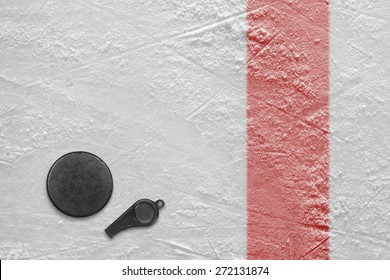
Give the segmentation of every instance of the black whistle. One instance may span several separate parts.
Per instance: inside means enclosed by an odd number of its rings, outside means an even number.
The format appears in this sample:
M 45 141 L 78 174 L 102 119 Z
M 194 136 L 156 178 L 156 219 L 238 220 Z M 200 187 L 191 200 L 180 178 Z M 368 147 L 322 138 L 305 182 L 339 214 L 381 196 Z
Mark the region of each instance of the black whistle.
M 128 228 L 137 227 L 145 227 L 150 226 L 156 222 L 159 215 L 159 211 L 165 204 L 163 200 L 158 200 L 154 202 L 148 199 L 141 199 L 136 202 L 126 211 L 108 227 L 105 230 L 109 237 L 111 238 L 118 233 L 123 230 Z

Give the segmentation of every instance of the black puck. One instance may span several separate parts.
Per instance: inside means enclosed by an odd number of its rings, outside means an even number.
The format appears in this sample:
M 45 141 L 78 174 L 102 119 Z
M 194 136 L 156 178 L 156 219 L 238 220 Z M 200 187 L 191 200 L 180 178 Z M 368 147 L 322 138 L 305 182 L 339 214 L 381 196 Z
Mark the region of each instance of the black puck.
M 65 155 L 58 159 L 53 165 L 48 173 L 47 182 L 47 191 L 51 201 L 61 212 L 70 216 L 77 217 L 86 217 L 94 214 L 100 211 L 108 202 L 111 196 L 113 189 L 113 181 L 111 173 L 107 165 L 97 156 L 87 152 L 73 152 Z

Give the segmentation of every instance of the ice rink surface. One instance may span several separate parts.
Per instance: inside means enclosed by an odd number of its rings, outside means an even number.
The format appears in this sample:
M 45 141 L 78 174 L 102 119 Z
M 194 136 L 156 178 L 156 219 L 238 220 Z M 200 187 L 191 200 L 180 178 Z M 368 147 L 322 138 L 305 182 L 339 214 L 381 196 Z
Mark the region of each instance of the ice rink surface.
M 242 0 L 86 0 L 54 1 L 1 0 L 0 8 L 0 259 L 246 259 L 247 254 L 247 2 Z M 390 0 L 330 0 L 329 59 L 329 158 L 330 162 L 329 187 L 329 258 L 334 259 L 390 259 L 390 90 Z M 65 216 L 52 205 L 46 193 L 46 176 L 52 164 L 61 156 L 69 152 L 79 150 L 94 153 L 105 161 L 113 174 L 114 188 L 112 198 L 102 211 L 91 217 L 78 219 Z M 163 199 L 166 203 L 156 224 L 149 228 L 124 231 L 110 240 L 103 230 L 137 200 L 142 198 Z M 259 9 L 274 4 L 299 5 L 299 0 L 258 0 Z M 305 18 L 298 17 L 310 25 L 310 18 Z
M 0 259 L 193 259 L 246 258 L 246 54 L 246 1 L 163 1 L 111 1 L 0 1 L 0 186 L 2 194 L 0 198 Z M 45 182 L 50 166 L 64 153 L 81 150 L 96 154 L 107 163 L 114 177 L 114 190 L 110 202 L 101 212 L 89 218 L 77 219 L 65 216 L 53 207 L 46 193 Z M 166 204 L 157 223 L 151 228 L 124 231 L 111 241 L 103 230 L 137 200 L 142 198 L 163 199 Z
M 331 211 L 330 232 L 330 257 L 334 259 L 390 259 L 390 136 L 390 111 L 389 107 L 390 97 L 390 2 L 385 0 L 376 1 L 362 0 L 335 1 L 331 2 L 330 20 L 330 125 L 331 132 L 330 145 L 330 207 Z

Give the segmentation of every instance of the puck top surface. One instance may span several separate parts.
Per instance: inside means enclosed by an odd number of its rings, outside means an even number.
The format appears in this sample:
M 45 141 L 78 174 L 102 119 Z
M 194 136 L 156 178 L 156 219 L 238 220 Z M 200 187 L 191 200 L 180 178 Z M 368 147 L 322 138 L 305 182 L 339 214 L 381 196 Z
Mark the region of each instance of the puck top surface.
M 113 189 L 113 181 L 111 173 L 107 165 L 98 156 L 85 152 L 72 152 L 61 157 L 54 163 L 49 172 L 47 179 L 47 188 L 48 194 L 53 204 L 63 213 L 75 217 L 86 217 L 94 214 L 100 211 L 108 202 L 111 196 Z

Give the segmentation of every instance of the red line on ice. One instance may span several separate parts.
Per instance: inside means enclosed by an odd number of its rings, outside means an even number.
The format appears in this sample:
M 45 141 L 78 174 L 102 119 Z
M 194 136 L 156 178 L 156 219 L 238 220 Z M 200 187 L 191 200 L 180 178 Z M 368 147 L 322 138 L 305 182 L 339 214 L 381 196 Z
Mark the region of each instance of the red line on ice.
M 247 254 L 249 259 L 328 259 L 329 253 L 329 135 L 328 131 L 329 97 L 329 43 L 328 1 L 324 0 L 279 1 L 271 0 L 256 1 L 248 0 L 247 65 L 247 143 L 248 191 Z

